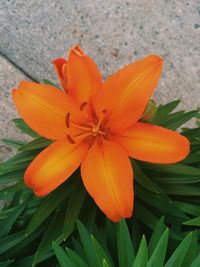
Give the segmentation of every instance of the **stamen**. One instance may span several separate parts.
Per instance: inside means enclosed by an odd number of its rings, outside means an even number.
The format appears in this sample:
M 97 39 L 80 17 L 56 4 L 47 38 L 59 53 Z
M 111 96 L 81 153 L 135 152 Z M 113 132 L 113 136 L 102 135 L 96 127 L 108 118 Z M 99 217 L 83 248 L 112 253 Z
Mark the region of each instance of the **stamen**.
M 100 130 L 99 129 L 99 133 L 103 135 L 106 135 L 106 133 Z
M 97 128 L 99 128 L 101 124 L 104 117 L 104 115 L 102 115 L 99 120 L 97 126 Z
M 65 123 L 68 129 L 69 127 L 70 129 L 70 113 L 67 113 L 66 117 L 65 118 Z
M 87 104 L 87 102 L 83 102 L 80 106 L 80 109 L 82 112 Z
M 67 135 L 67 138 L 70 144 L 75 144 L 76 142 L 72 139 L 70 135 Z
M 70 123 L 75 127 L 75 128 L 88 131 L 89 130 L 91 129 L 91 125 L 90 127 L 89 125 L 83 126 L 79 124 L 77 124 L 73 122 Z
M 88 137 L 86 136 L 91 136 L 91 131 L 86 131 L 88 132 L 82 132 L 73 136 L 74 137 L 76 138 L 81 137 L 82 139 L 83 136 Z

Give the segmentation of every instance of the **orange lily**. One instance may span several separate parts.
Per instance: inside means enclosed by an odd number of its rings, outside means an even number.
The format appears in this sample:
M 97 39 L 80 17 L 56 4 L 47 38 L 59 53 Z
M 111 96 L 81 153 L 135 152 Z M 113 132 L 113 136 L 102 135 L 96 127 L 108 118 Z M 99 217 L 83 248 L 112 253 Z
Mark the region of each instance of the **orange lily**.
M 135 63 L 128 65 L 111 76 L 104 82 L 95 64 L 90 57 L 83 52 L 80 47 L 76 46 L 70 50 L 68 60 L 62 59 L 55 59 L 53 63 L 64 92 L 50 85 L 24 81 L 20 83 L 19 88 L 13 90 L 13 99 L 18 111 L 29 126 L 41 135 L 56 141 L 44 150 L 31 162 L 24 175 L 26 185 L 31 188 L 37 196 L 44 196 L 53 190 L 69 178 L 72 173 L 81 165 L 81 174 L 83 182 L 87 190 L 101 210 L 113 221 L 119 221 L 120 217 L 126 218 L 131 217 L 133 209 L 133 172 L 129 156 L 139 160 L 155 163 L 175 163 L 186 157 L 189 152 L 189 143 L 187 139 L 178 133 L 164 128 L 139 121 L 156 86 L 161 73 L 163 62 L 161 58 L 155 55 L 149 56 Z

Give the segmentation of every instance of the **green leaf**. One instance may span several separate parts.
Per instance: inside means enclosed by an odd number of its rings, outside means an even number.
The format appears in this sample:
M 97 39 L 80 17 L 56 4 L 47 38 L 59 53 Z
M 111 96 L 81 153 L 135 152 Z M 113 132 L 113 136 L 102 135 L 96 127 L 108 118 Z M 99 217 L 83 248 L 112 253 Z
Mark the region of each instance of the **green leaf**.
M 195 128 L 185 129 L 182 131 L 182 133 L 183 135 L 187 137 L 191 140 L 194 138 L 199 137 L 200 135 L 200 127 Z
M 150 228 L 150 229 L 154 229 L 155 226 L 159 220 L 155 215 L 145 208 L 142 204 L 138 202 L 138 204 L 136 201 L 135 210 L 135 217 L 140 221 Z
M 184 111 L 178 111 L 173 113 L 167 114 L 161 117 L 157 116 L 158 117 L 154 119 L 153 124 L 160 125 L 166 124 L 167 123 L 174 119 L 178 118 L 179 116 L 184 115 Z M 166 126 L 165 126 L 166 128 L 168 127 Z M 159 116 L 159 111 L 158 114 Z
M 48 79 L 44 79 L 43 82 L 45 84 L 51 85 L 55 87 L 61 89 L 58 87 L 59 86 L 49 80 Z
M 23 162 L 16 164 L 2 164 L 0 167 L 0 175 L 6 174 L 17 170 L 25 170 L 29 164 L 31 162 L 29 161 L 25 161 L 27 162 Z
M 166 229 L 160 238 L 159 242 L 158 242 L 156 247 L 149 260 L 147 267 L 158 267 L 163 266 L 164 261 L 165 259 L 167 248 L 168 241 L 169 235 L 169 229 Z
M 109 264 L 104 258 L 103 262 L 102 267 L 111 267 L 111 265 L 109 265 Z
M 23 231 L 23 238 L 18 242 L 4 252 L 2 256 L 5 259 L 11 258 L 15 258 L 23 252 L 25 252 L 25 251 L 29 253 L 31 252 L 32 254 L 32 246 L 38 238 L 44 232 L 44 228 L 42 227 L 39 228 L 39 229 L 30 235 L 29 236 L 25 236 L 25 234 Z
M 191 267 L 199 267 L 200 265 L 200 254 L 199 254 L 190 266 Z
M 200 196 L 200 188 L 196 186 L 192 186 L 179 184 L 178 185 L 172 184 L 160 184 L 165 190 L 166 193 L 173 195 L 190 196 Z
M 18 181 L 20 182 L 15 183 L 15 184 L 5 188 L 1 190 L 0 191 L 0 199 L 2 199 L 6 197 L 11 194 L 12 195 L 17 192 L 24 189 L 24 181 L 22 180 Z
M 169 114 L 166 116 L 161 117 L 154 120 L 153 123 L 159 125 L 164 126 L 162 127 L 168 128 L 174 130 L 178 128 L 188 121 L 194 118 L 198 115 L 198 110 L 194 110 L 189 112 L 180 111 Z
M 136 188 L 135 193 L 137 197 L 147 203 L 147 204 L 152 206 L 161 211 L 165 214 L 170 214 L 177 217 L 181 218 L 186 219 L 187 217 L 183 212 L 173 205 L 173 202 L 170 200 L 166 200 L 162 198 L 159 194 L 156 194 L 156 195 L 148 191 L 147 191 L 140 187 L 136 185 L 135 188 Z
M 0 255 L 2 254 L 11 248 L 15 246 L 22 241 L 25 237 L 25 235 L 23 231 L 13 234 L 7 236 L 1 239 L 0 240 Z
M 24 170 L 15 170 L 17 171 L 8 172 L 10 173 L 5 173 L 0 175 L 0 183 L 4 183 L 13 182 L 23 178 L 24 174 Z
M 18 149 L 22 146 L 26 144 L 26 142 L 19 140 L 11 139 L 7 139 L 3 138 L 5 139 L 1 139 L 2 142 L 7 145 L 15 148 Z
M 18 128 L 24 133 L 34 138 L 37 137 L 39 137 L 39 135 L 35 132 L 25 123 L 23 119 L 19 118 L 15 119 L 13 119 L 14 122 L 16 127 Z
M 160 176 L 161 174 L 160 178 L 159 176 L 154 178 L 154 181 L 158 182 L 159 184 L 163 184 L 163 187 L 165 187 L 165 184 L 172 184 L 170 185 L 177 184 L 186 184 L 184 185 L 198 183 L 200 181 L 199 176 L 195 176 L 179 174 L 162 174 L 161 172 Z
M 86 258 L 85 254 L 84 249 L 81 243 L 76 239 L 75 238 L 73 235 L 72 238 L 71 237 L 73 246 L 75 252 L 85 260 L 86 260 Z
M 66 252 L 61 247 L 56 244 L 56 242 L 52 242 L 52 246 L 58 261 L 60 265 L 60 267 L 75 267 L 77 266 L 73 264 L 70 259 Z
M 65 207 L 62 207 L 59 213 L 57 213 L 51 221 L 44 234 L 40 242 L 34 258 L 33 265 L 34 266 L 41 261 L 42 257 L 51 247 L 52 242 L 62 235 L 62 230 L 64 218 L 64 214 L 63 209 Z M 62 238 L 63 240 L 63 237 Z
M 138 183 L 143 187 L 148 190 L 153 192 L 157 194 L 161 194 L 164 198 L 168 198 L 167 197 L 163 191 L 164 190 L 160 189 L 158 185 L 157 185 L 146 176 L 141 169 L 137 163 L 133 160 L 131 160 L 135 174 L 135 178 Z
M 0 267 L 6 267 L 10 265 L 12 263 L 13 263 L 14 260 L 6 260 L 8 261 L 0 262 Z
M 71 259 L 71 261 L 75 263 L 77 266 L 78 267 L 89 267 L 89 265 L 78 255 L 71 250 L 72 249 L 66 248 L 68 254 L 70 259 Z
M 165 230 L 166 228 L 165 224 L 164 223 L 164 217 L 161 217 L 161 218 L 158 222 L 154 230 L 150 240 L 149 243 L 148 248 L 149 256 L 152 256 L 153 251 L 154 251 L 160 239 L 160 238 Z
M 133 267 L 145 267 L 147 266 L 148 258 L 148 252 L 147 245 L 146 241 L 145 236 L 143 236 L 139 247 L 138 252 L 136 256 L 135 260 L 132 266 Z
M 165 267 L 181 267 L 181 265 L 184 260 L 186 254 L 190 246 L 192 239 L 193 238 L 192 233 L 189 233 L 183 240 L 181 243 L 174 252 L 167 262 L 164 266 Z
M 141 162 L 140 165 L 143 168 L 147 170 L 152 170 L 157 172 L 170 173 L 186 175 L 192 175 L 196 176 L 200 175 L 200 169 L 198 168 L 193 167 L 181 164 L 156 164 Z
M 111 264 L 111 259 L 106 253 L 102 247 L 99 243 L 94 237 L 95 236 L 91 235 L 91 239 L 94 249 L 96 257 L 99 263 L 99 265 L 100 267 L 105 259 L 106 261 L 109 265 L 109 266 L 113 266 L 112 262 Z
M 184 164 L 190 164 L 199 162 L 199 155 L 195 154 L 190 154 L 186 157 L 188 158 L 186 158 L 181 162 Z
M 121 219 L 120 223 L 118 225 L 117 240 L 118 248 L 119 266 L 122 267 L 131 267 L 133 262 L 135 258 L 135 255 L 133 245 L 130 236 L 128 228 L 124 219 Z
M 178 106 L 181 101 L 182 100 L 175 100 L 175 101 L 168 103 L 164 105 L 159 106 L 158 109 L 157 115 L 156 118 L 157 119 L 161 117 L 164 117 L 170 113 Z
M 88 231 L 80 221 L 78 221 L 77 224 L 78 229 L 81 240 L 84 248 L 85 254 L 87 258 L 88 262 L 91 265 L 89 266 L 101 267 L 101 264 L 99 263 L 97 258 L 96 255 L 93 244 L 92 245 L 91 237 L 90 233 Z
M 191 265 L 191 264 L 195 259 L 198 254 L 199 256 L 200 249 L 199 251 L 198 236 L 198 232 L 196 231 L 195 230 L 192 234 L 192 241 L 190 242 L 190 246 L 184 258 L 184 260 L 181 266 L 182 267 L 187 267 Z
M 29 151 L 21 152 L 9 159 L 1 165 L 5 166 L 3 165 L 8 165 L 17 164 L 23 162 L 30 161 L 41 151 L 39 150 L 35 150 L 33 151 Z
M 174 203 L 173 201 L 174 205 L 184 212 L 188 214 L 196 216 L 200 216 L 200 212 L 199 205 L 195 205 L 190 203 L 178 201 L 174 201 Z
M 68 203 L 65 217 L 64 221 L 63 232 L 64 239 L 66 240 L 70 235 L 73 231 L 75 225 L 80 212 L 86 196 L 86 192 L 84 187 L 83 185 L 79 180 L 77 184 L 75 184 L 74 189 L 69 199 Z
M 197 116 L 198 115 L 198 111 L 196 110 L 188 112 L 187 112 L 183 114 L 178 115 L 180 116 L 176 116 L 176 117 L 171 119 L 164 123 L 162 123 L 162 126 L 165 127 L 169 128 L 173 130 L 175 130 L 181 126 L 185 123 L 189 121 L 193 118 Z
M 65 184 L 61 186 L 56 190 L 46 197 L 45 198 L 39 209 L 37 211 L 29 223 L 26 230 L 26 235 L 28 235 L 38 228 L 41 224 L 57 207 L 67 198 L 71 191 L 72 187 L 67 183 L 65 183 Z
M 21 145 L 20 151 L 28 151 L 32 150 L 37 149 L 45 148 L 52 143 L 52 140 L 49 140 L 43 137 L 38 137 L 40 138 L 37 138 L 30 142 L 22 146 Z
M 186 225 L 199 226 L 200 226 L 200 216 L 199 216 L 195 218 L 187 221 L 182 224 Z
M 24 210 L 27 204 L 28 203 L 24 203 L 16 207 L 14 212 L 13 212 L 5 219 L 0 223 L 0 238 L 4 237 L 7 233 L 8 234 L 14 224 L 17 220 L 18 218 Z

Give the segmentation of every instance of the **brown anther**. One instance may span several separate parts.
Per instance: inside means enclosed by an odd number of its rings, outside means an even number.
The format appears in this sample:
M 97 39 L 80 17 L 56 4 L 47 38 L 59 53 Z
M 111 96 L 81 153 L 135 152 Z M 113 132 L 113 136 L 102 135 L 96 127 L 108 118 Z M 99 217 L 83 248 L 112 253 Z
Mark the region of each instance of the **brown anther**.
M 104 115 L 107 111 L 106 109 L 105 109 L 101 111 L 103 112 Z
M 70 144 L 75 144 L 76 142 L 72 139 L 70 135 L 67 135 L 67 140 L 68 140 Z
M 65 123 L 68 129 L 70 126 L 70 113 L 67 113 L 66 117 L 65 118 Z
M 80 106 L 80 109 L 82 112 L 87 104 L 87 102 L 83 102 Z

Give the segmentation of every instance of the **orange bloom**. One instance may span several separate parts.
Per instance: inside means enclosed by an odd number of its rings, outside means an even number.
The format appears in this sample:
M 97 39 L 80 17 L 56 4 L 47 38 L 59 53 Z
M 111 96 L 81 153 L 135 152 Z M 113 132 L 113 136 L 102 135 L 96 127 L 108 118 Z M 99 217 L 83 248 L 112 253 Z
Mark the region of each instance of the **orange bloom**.
M 133 172 L 129 156 L 139 160 L 155 163 L 175 163 L 186 157 L 189 152 L 189 141 L 183 136 L 171 130 L 138 121 L 141 117 L 158 81 L 161 73 L 163 62 L 161 58 L 155 55 L 149 56 L 135 63 L 128 65 L 111 76 L 104 82 L 95 64 L 90 57 L 83 52 L 80 47 L 76 46 L 70 50 L 68 60 L 62 59 L 55 59 L 53 63 L 64 92 L 50 85 L 24 81 L 20 83 L 19 88 L 13 90 L 13 99 L 18 111 L 28 125 L 42 136 L 55 141 L 35 158 L 27 169 L 24 177 L 26 185 L 31 188 L 37 196 L 44 196 L 53 190 L 69 178 L 72 173 L 81 165 L 81 174 L 83 182 L 88 192 L 102 211 L 113 221 L 119 221 L 120 217 L 131 217 L 133 209 Z

